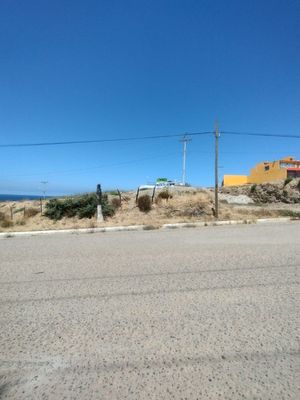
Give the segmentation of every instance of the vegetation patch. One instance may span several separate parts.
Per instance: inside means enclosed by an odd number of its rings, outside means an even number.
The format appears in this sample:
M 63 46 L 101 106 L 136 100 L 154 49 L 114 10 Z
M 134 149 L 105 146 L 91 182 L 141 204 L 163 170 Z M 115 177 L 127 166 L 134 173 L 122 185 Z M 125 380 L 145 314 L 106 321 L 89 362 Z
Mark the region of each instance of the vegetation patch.
M 137 204 L 140 211 L 145 212 L 149 212 L 151 209 L 152 208 L 151 199 L 149 195 L 143 195 L 139 197 L 138 200 Z
M 300 213 L 299 211 L 287 210 L 279 210 L 278 212 L 280 216 L 287 217 L 295 218 L 296 219 L 300 219 Z
M 26 208 L 25 211 L 25 216 L 29 218 L 32 217 L 37 216 L 35 215 L 39 214 L 40 210 L 36 208 L 30 207 L 31 208 Z M 24 208 L 23 209 L 24 211 Z
M 292 177 L 287 177 L 284 181 L 284 186 L 285 186 L 290 183 L 293 179 Z
M 121 207 L 121 201 L 120 199 L 115 197 L 115 199 L 114 197 L 111 201 L 111 205 L 112 205 L 114 209 L 117 209 Z
M 0 224 L 2 228 L 8 228 L 12 226 L 13 226 L 13 222 L 11 220 L 7 219 L 2 219 L 4 220 L 1 220 Z
M 24 212 L 25 208 L 26 207 L 20 207 L 22 208 L 18 208 L 13 211 L 14 214 L 21 213 L 19 212 Z
M 170 194 L 168 190 L 164 190 L 160 192 L 157 197 L 159 199 L 163 199 L 167 200 L 167 201 L 173 197 L 172 194 Z
M 77 216 L 81 219 L 84 218 L 92 218 L 96 213 L 98 202 L 96 194 L 85 194 L 87 195 L 77 196 L 72 198 L 60 199 L 51 199 L 46 205 L 46 209 L 44 215 L 49 218 L 53 220 L 59 220 L 65 217 L 69 218 Z M 108 203 L 107 196 L 103 195 L 102 200 L 102 212 L 104 217 L 110 217 L 114 215 L 114 207 Z
M 150 225 L 145 225 L 143 228 L 143 230 L 155 230 L 160 228 L 158 226 Z

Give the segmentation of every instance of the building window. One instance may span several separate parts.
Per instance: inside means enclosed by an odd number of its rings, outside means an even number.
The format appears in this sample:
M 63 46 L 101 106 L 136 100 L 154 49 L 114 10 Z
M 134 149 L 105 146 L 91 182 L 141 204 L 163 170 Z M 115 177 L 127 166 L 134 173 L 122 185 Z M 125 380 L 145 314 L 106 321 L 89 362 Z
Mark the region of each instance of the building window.
M 264 169 L 265 171 L 269 171 L 270 167 L 269 165 L 265 165 Z

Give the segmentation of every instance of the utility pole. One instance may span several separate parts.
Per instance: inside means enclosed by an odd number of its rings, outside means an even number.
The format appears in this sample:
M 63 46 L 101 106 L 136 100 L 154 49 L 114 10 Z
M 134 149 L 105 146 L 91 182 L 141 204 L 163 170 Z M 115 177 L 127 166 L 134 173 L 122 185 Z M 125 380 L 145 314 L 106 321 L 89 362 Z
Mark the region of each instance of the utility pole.
M 182 173 L 182 184 L 185 185 L 186 183 L 186 159 L 187 143 L 192 141 L 190 140 L 186 134 L 185 134 L 181 140 L 179 141 L 183 143 L 183 156 Z
M 216 120 L 215 127 L 215 218 L 218 219 L 219 217 L 219 210 L 218 191 L 219 187 L 218 176 L 218 161 L 219 143 L 219 139 L 220 135 L 219 130 L 219 125 L 217 121 Z
M 48 181 L 43 181 L 39 182 L 43 185 L 43 191 L 42 189 L 44 200 L 46 199 L 46 192 L 47 186 L 46 186 L 48 183 Z

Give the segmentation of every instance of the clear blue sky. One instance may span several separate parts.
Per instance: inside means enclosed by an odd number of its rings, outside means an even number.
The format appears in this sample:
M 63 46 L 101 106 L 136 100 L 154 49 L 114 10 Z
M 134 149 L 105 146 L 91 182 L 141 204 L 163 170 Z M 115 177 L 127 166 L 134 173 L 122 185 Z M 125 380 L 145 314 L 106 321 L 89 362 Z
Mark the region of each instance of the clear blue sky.
M 0 6 L 0 144 L 10 143 L 93 139 L 172 134 L 212 130 L 217 117 L 220 124 L 220 129 L 281 134 L 300 134 L 299 96 L 300 92 L 300 2 L 296 0 L 215 0 L 153 0 L 120 1 L 108 0 L 49 0 L 2 0 Z M 42 180 L 49 181 L 48 188 L 50 195 L 94 190 L 97 183 L 102 183 L 104 188 L 132 188 L 163 175 L 171 179 L 181 179 L 181 145 L 177 138 L 150 141 L 26 148 L 0 148 L 0 193 L 40 193 Z M 220 178 L 225 173 L 246 174 L 255 163 L 267 159 L 276 159 L 286 155 L 293 155 L 300 159 L 300 139 L 288 139 L 223 136 L 220 142 Z M 196 185 L 213 185 L 213 137 L 194 137 L 188 146 L 187 181 Z

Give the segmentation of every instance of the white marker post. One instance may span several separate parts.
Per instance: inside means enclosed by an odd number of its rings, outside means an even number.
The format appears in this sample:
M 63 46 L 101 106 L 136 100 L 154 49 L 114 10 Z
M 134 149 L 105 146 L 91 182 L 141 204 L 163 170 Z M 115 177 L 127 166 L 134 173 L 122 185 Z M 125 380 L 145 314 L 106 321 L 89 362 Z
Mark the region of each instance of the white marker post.
M 103 222 L 104 220 L 102 211 L 102 207 L 101 205 L 97 205 L 97 222 Z
M 103 222 L 104 220 L 102 210 L 102 204 L 101 206 L 102 200 L 102 194 L 101 185 L 99 184 L 97 184 L 97 187 L 96 192 L 98 200 L 97 211 L 97 222 Z

